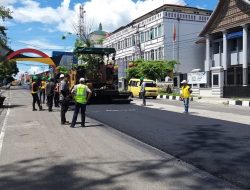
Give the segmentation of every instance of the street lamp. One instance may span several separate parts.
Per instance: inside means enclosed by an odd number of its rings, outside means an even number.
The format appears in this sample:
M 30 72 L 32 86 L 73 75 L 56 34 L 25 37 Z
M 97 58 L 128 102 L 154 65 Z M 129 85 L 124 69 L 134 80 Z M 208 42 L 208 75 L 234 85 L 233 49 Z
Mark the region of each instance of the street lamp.
M 135 44 L 136 47 L 139 48 L 139 55 L 142 60 L 143 56 L 142 58 L 141 42 L 139 29 L 142 28 L 146 27 L 144 26 L 146 25 L 140 26 L 139 25 L 139 24 L 135 26 L 132 26 L 132 28 L 136 28 L 136 32 L 135 33 L 137 37 Z

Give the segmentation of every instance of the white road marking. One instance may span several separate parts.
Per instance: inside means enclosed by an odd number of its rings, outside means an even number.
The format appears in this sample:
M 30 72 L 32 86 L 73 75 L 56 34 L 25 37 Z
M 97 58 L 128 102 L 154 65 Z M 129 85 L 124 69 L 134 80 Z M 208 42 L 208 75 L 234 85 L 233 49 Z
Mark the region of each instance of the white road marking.
M 108 112 L 126 112 L 137 111 L 134 109 L 130 109 L 126 110 L 105 110 Z
M 9 106 L 4 120 L 2 129 L 0 135 L 0 155 L 1 157 L 1 152 L 2 150 L 4 137 L 6 129 L 8 118 L 8 117 L 10 113 L 10 107 L 11 103 L 9 102 L 8 106 L 9 104 Z

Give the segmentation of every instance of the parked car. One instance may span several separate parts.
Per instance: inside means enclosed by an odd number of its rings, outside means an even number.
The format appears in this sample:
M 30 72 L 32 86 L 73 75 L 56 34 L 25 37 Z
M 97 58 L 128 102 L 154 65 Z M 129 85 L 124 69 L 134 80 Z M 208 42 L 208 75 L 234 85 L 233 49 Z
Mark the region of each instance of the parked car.
M 145 87 L 146 92 L 145 96 L 147 97 L 151 97 L 155 99 L 157 98 L 159 91 L 159 89 L 155 81 L 147 79 L 144 79 L 144 82 L 146 82 L 146 89 Z M 130 91 L 133 97 L 137 97 L 141 98 L 140 88 L 141 89 L 140 83 L 140 79 L 137 79 L 133 78 L 129 80 L 128 87 L 128 91 Z

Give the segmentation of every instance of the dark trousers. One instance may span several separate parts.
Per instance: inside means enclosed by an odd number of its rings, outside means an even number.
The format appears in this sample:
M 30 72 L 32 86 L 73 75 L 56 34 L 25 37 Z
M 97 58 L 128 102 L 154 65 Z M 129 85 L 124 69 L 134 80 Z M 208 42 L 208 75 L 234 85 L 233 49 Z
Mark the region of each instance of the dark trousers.
M 35 104 L 37 103 L 40 110 L 41 108 L 40 101 L 37 93 L 32 93 L 33 100 L 32 107 L 33 105 L 33 110 L 35 110 Z
M 81 126 L 84 126 L 85 124 L 85 118 L 86 104 L 84 104 L 76 103 L 75 106 L 75 108 L 73 117 L 71 126 L 74 127 L 76 123 L 79 111 L 81 108 Z
M 144 91 L 142 92 L 141 93 L 142 99 L 143 101 L 143 105 L 146 106 L 146 92 Z
M 57 92 L 55 92 L 54 97 L 54 103 L 55 107 L 59 107 L 59 93 Z
M 61 122 L 63 125 L 66 121 L 66 116 L 65 115 L 68 110 L 69 106 L 69 101 L 63 100 L 62 99 L 61 106 Z
M 45 103 L 45 89 L 41 89 L 40 92 L 40 101 L 41 103 Z M 43 96 L 43 100 L 42 98 Z
M 47 96 L 48 110 L 51 111 L 52 111 L 53 101 L 53 96 L 54 98 L 53 94 L 51 95 L 47 95 Z

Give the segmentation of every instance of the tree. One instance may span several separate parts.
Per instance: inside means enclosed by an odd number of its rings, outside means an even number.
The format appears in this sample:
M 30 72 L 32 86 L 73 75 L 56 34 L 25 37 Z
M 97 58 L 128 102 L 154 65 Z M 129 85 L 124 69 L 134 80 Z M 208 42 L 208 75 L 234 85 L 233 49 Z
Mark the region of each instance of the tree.
M 8 61 L 10 60 L 3 60 L 5 61 L 0 61 L 0 81 L 3 81 L 5 79 L 12 79 L 13 81 L 13 75 L 15 76 L 19 71 L 17 67 L 17 65 L 16 61 L 12 60 Z M 10 82 L 12 81 L 7 81 Z
M 174 69 L 176 64 L 179 64 L 175 61 L 160 61 L 142 60 L 137 60 L 133 62 L 133 66 L 131 68 L 127 69 L 128 76 L 127 77 L 128 79 L 133 78 L 137 78 L 144 77 L 153 80 L 165 78 L 165 77 L 169 72 L 173 72 Z
M 7 19 L 12 19 L 11 13 L 10 9 L 8 9 L 4 8 L 6 7 L 0 6 L 0 17 L 2 21 L 5 21 Z M 7 40 L 6 33 L 5 31 L 8 29 L 5 27 L 0 25 L 0 43 L 5 45 L 7 44 Z

